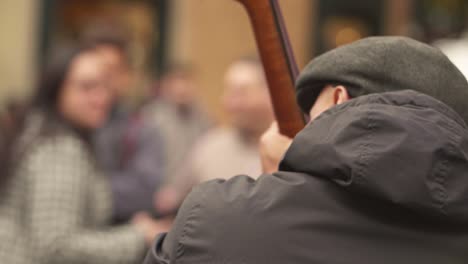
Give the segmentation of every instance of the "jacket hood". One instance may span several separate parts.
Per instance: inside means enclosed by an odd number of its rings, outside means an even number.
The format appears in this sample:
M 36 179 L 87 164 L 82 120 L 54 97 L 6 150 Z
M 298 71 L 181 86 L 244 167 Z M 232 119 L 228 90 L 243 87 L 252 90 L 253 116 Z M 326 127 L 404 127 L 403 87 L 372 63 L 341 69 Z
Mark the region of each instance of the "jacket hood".
M 458 221 L 468 221 L 468 129 L 462 118 L 450 108 L 441 102 L 429 96 L 410 90 L 403 90 L 359 97 L 326 111 L 297 135 L 280 165 L 280 170 L 304 173 L 314 176 L 328 179 L 349 191 L 366 195 L 389 202 L 395 205 L 438 220 Z

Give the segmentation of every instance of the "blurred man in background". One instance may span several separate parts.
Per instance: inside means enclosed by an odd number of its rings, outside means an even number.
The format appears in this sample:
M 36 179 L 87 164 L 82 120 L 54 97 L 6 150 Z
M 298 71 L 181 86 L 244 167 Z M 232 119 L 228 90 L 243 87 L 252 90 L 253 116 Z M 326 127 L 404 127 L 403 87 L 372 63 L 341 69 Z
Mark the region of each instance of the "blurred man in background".
M 224 92 L 222 100 L 224 109 L 230 121 L 229 126 L 218 127 L 213 129 L 197 142 L 183 166 L 179 166 L 179 170 L 175 180 L 158 194 L 155 200 L 157 208 L 162 211 L 175 209 L 193 185 L 208 180 L 218 178 L 227 178 L 239 174 L 260 175 L 261 165 L 258 146 L 259 138 L 273 120 L 273 114 L 264 73 L 260 61 L 255 58 L 243 58 L 232 63 L 226 72 L 224 80 Z
M 165 182 L 172 182 L 175 173 L 180 165 L 185 159 L 189 151 L 202 134 L 206 132 L 211 125 L 211 119 L 202 108 L 198 100 L 198 91 L 193 70 L 188 66 L 180 64 L 176 64 L 169 67 L 162 76 L 159 83 L 156 99 L 149 103 L 143 110 L 145 123 L 153 127 L 160 133 L 164 143 L 164 160 Z
M 153 211 L 152 195 L 162 181 L 163 170 L 162 165 L 163 156 L 161 139 L 154 129 L 143 122 L 138 109 L 131 109 L 126 102 L 130 92 L 131 84 L 131 73 L 129 59 L 125 43 L 121 38 L 113 36 L 97 36 L 88 41 L 97 47 L 97 51 L 101 53 L 107 64 L 108 76 L 115 97 L 115 101 L 108 121 L 100 130 L 96 137 L 96 145 L 98 158 L 104 169 L 110 176 L 114 200 L 114 221 L 119 222 L 128 221 L 136 213 L 142 211 Z

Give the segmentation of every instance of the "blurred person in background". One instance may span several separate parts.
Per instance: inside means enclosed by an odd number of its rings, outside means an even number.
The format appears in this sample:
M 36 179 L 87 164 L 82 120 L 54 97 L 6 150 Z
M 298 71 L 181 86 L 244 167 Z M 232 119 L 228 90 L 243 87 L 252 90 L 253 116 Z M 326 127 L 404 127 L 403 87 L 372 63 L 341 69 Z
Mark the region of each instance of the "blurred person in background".
M 259 153 L 259 138 L 273 120 L 273 113 L 270 101 L 265 77 L 261 63 L 257 58 L 246 57 L 237 60 L 230 65 L 226 72 L 224 80 L 224 91 L 222 99 L 224 109 L 229 119 L 229 125 L 217 127 L 209 131 L 201 138 L 197 142 L 184 163 L 179 165 L 179 170 L 175 180 L 156 194 L 155 199 L 156 207 L 161 211 L 170 210 L 177 207 L 193 185 L 205 181 L 218 178 L 226 178 L 240 174 L 259 175 L 261 171 L 261 165 Z
M 8 159 L 4 165 L 9 165 L 7 172 L 5 166 L 2 169 L 0 200 L 0 262 L 17 264 L 84 263 L 94 264 L 139 263 L 149 242 L 155 234 L 168 228 L 165 222 L 156 223 L 143 216 L 136 216 L 130 224 L 110 227 L 113 205 L 109 181 L 99 169 L 91 144 L 92 133 L 103 124 L 108 114 L 112 101 L 112 94 L 108 84 L 107 67 L 101 53 L 94 47 L 83 47 L 59 53 L 58 59 L 51 62 L 31 104 L 23 118 L 12 147 L 6 150 Z
M 165 152 L 164 156 L 165 172 L 165 180 L 166 184 L 172 182 L 177 171 L 196 141 L 208 130 L 212 123 L 211 119 L 202 108 L 198 98 L 198 91 L 193 70 L 189 66 L 180 64 L 173 64 L 166 69 L 159 82 L 157 98 L 143 108 L 145 122 L 159 131 L 163 139 Z
M 87 42 L 91 43 L 103 57 L 105 63 L 107 76 L 110 81 L 110 87 L 116 99 L 111 108 L 111 114 L 103 127 L 99 129 L 95 139 L 96 149 L 98 158 L 106 173 L 110 175 L 114 204 L 114 222 L 119 223 L 128 221 L 136 214 L 141 211 L 153 213 L 154 209 L 152 197 L 155 189 L 159 187 L 163 180 L 163 145 L 158 131 L 143 120 L 139 108 L 131 108 L 127 102 L 131 88 L 131 73 L 128 53 L 125 41 L 117 36 L 101 34 L 90 38 Z

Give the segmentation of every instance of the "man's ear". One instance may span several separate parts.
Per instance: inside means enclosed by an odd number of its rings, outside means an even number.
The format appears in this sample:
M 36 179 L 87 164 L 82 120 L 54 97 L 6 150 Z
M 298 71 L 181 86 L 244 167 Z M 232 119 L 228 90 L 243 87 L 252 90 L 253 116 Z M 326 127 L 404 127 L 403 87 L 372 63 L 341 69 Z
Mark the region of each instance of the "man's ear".
M 351 99 L 346 88 L 344 86 L 340 85 L 336 86 L 335 86 L 333 90 L 333 96 L 334 104 L 337 105 L 345 102 Z

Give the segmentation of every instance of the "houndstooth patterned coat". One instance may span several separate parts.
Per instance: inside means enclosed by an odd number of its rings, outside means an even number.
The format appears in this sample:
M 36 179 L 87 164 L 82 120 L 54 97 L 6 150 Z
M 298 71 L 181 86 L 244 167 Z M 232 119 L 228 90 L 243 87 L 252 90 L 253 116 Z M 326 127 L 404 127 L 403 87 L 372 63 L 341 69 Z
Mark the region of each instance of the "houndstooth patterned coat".
M 16 167 L 14 175 L 0 194 L 0 263 L 5 264 L 65 264 L 84 263 L 89 264 L 140 263 L 145 251 L 145 242 L 142 234 L 130 226 L 111 227 L 109 223 L 112 209 L 110 188 L 106 178 L 99 173 L 85 143 L 70 129 L 63 127 L 52 137 L 41 137 L 39 132 L 45 121 L 42 115 L 37 114 L 27 120 L 27 127 L 21 138 L 18 148 L 24 150 Z

